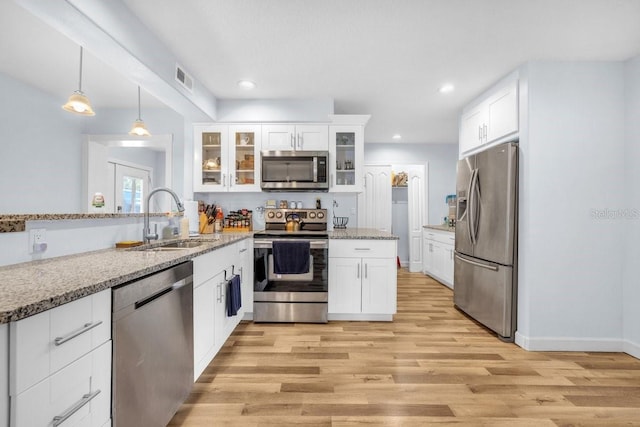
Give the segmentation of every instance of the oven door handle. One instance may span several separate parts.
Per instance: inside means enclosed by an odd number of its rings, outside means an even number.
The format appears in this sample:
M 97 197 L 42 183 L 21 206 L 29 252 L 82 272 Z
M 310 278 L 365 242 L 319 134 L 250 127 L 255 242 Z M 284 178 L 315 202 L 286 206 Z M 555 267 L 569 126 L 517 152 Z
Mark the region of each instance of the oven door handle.
M 303 241 L 306 239 L 289 239 L 283 240 L 273 239 L 275 240 L 267 239 L 254 239 L 254 248 L 259 249 L 272 248 L 272 244 L 274 240 L 281 241 Z M 320 239 L 318 240 L 309 240 L 311 250 L 312 249 L 324 249 L 328 248 L 328 239 Z

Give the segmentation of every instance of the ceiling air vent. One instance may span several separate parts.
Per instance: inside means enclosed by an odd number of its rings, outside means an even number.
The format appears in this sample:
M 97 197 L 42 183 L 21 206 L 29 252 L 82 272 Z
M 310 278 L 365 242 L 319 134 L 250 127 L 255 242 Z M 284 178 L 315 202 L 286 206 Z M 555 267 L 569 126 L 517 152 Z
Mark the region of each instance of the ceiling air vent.
M 186 73 L 182 67 L 180 65 L 176 64 L 176 72 L 175 77 L 178 82 L 185 88 L 189 91 L 193 93 L 193 79 L 190 75 Z

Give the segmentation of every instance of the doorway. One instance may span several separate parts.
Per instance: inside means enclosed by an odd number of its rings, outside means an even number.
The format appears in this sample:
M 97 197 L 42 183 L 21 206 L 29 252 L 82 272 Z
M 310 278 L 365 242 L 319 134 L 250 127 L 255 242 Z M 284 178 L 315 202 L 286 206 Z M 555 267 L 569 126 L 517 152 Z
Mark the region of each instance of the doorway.
M 144 213 L 144 201 L 152 185 L 153 170 L 139 165 L 127 165 L 109 161 L 109 181 L 113 183 L 113 194 L 107 197 L 108 212 L 119 213 Z

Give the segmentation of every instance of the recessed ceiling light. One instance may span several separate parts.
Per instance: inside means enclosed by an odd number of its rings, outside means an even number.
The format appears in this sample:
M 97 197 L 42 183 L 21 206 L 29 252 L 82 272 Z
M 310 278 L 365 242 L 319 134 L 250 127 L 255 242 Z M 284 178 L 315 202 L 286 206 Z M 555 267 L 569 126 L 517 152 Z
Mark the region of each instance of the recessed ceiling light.
M 392 137 L 392 139 L 397 140 L 399 140 L 403 137 L 399 134 L 394 134 Z
M 452 92 L 455 88 L 453 84 L 444 84 L 439 88 L 439 92 L 442 93 L 448 93 Z
M 253 89 L 256 87 L 256 83 L 252 81 L 248 80 L 241 80 L 237 82 L 238 86 L 244 89 Z

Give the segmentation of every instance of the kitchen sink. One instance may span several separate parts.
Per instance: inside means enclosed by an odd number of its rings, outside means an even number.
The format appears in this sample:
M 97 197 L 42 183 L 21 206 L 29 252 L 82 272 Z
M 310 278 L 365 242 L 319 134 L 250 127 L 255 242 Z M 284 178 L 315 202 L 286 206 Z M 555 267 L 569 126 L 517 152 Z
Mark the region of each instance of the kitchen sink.
M 152 247 L 143 246 L 136 250 L 149 251 L 175 251 L 187 249 L 194 248 L 201 246 L 204 242 L 196 241 L 181 241 L 177 242 L 166 243 Z

